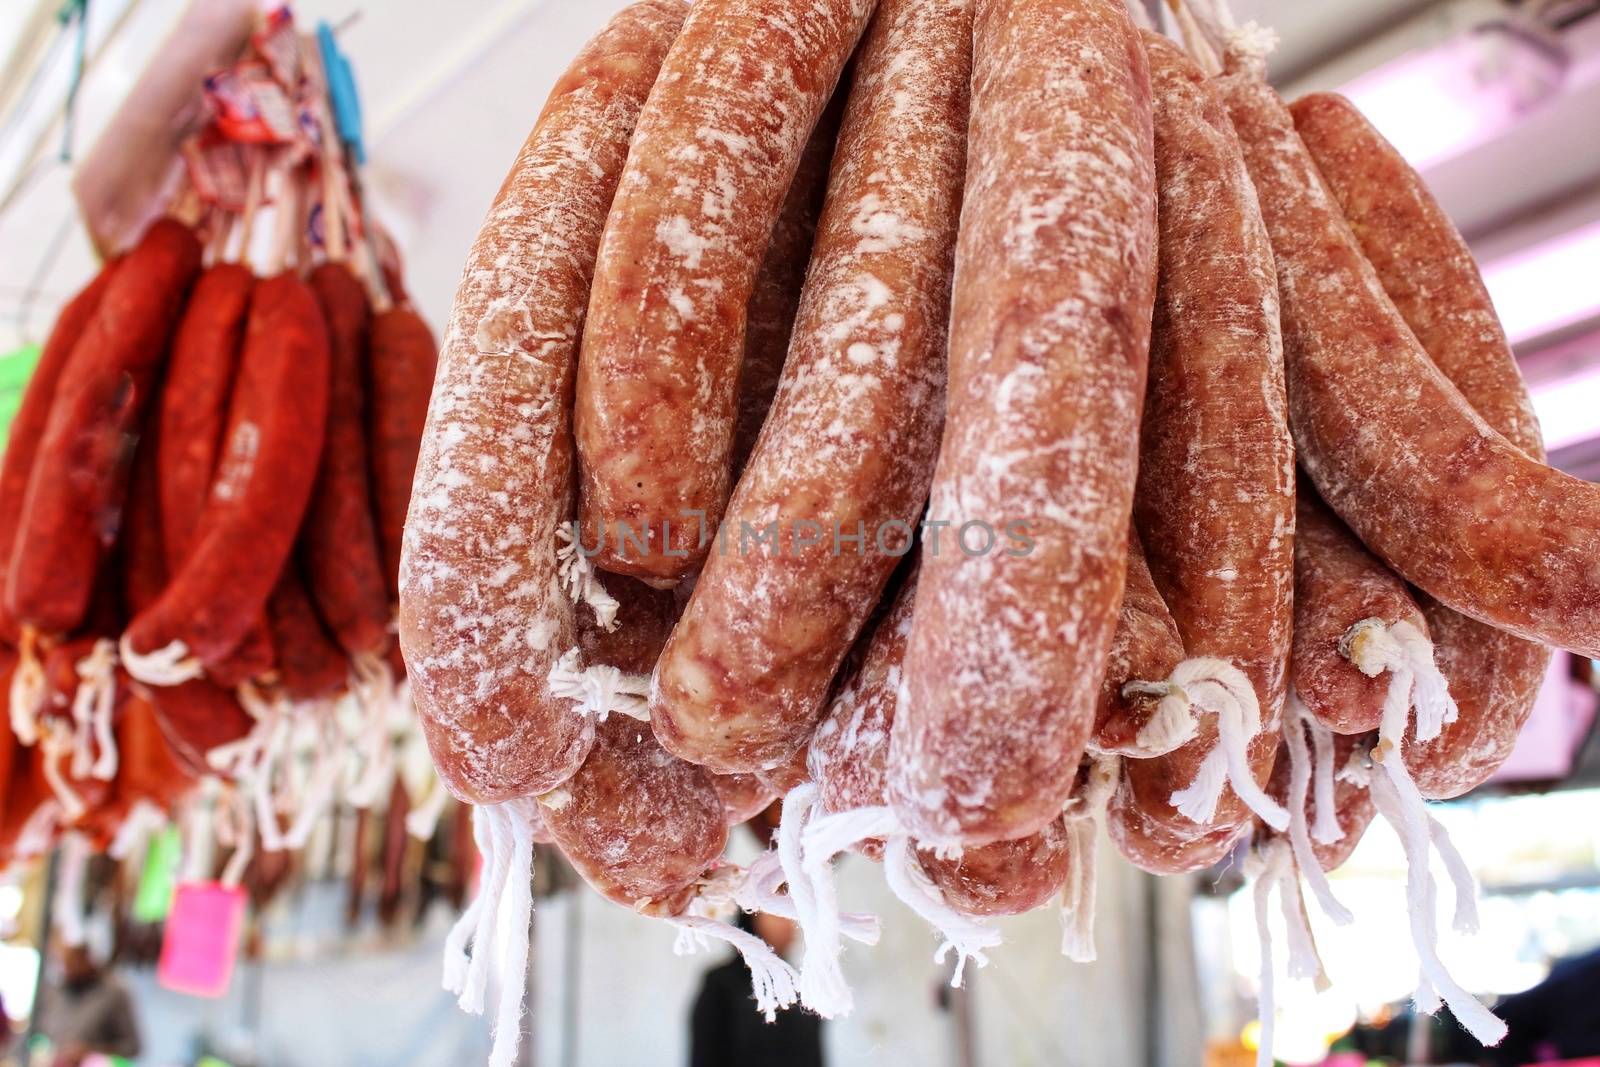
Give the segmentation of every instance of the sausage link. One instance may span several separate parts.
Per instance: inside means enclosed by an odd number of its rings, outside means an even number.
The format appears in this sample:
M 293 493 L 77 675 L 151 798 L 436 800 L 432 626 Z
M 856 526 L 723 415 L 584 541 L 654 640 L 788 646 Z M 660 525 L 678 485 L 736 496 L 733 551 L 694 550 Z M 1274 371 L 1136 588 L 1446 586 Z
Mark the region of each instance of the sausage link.
M 1230 829 L 1249 822 L 1241 788 L 1260 809 L 1271 803 L 1259 789 L 1270 775 L 1286 688 L 1293 619 L 1294 452 L 1288 426 L 1276 290 L 1271 251 L 1239 145 L 1215 86 L 1171 41 L 1146 32 L 1155 104 L 1156 171 L 1160 198 L 1160 274 L 1151 347 L 1150 387 L 1142 428 L 1135 514 L 1156 587 L 1171 612 L 1189 659 L 1181 671 L 1214 682 L 1240 672 L 1251 690 L 1238 695 L 1225 685 L 1245 729 L 1255 725 L 1255 734 L 1234 741 L 1225 785 L 1178 810 L 1179 796 L 1198 780 L 1207 761 L 1229 756 L 1222 713 L 1202 715 L 1190 704 L 1194 737 L 1166 756 L 1125 762 L 1123 801 L 1110 809 L 1129 858 L 1149 869 L 1204 864 L 1231 846 Z M 1132 840 L 1143 832 L 1156 834 L 1143 848 Z M 1240 743 L 1249 769 L 1234 766 Z M 1178 688 L 1187 696 L 1197 688 L 1188 680 Z
M 371 314 L 364 287 L 343 264 L 325 263 L 313 270 L 308 281 L 317 298 L 328 329 L 331 370 L 326 429 L 319 471 L 299 538 L 307 587 L 326 626 L 349 656 L 379 656 L 389 643 L 388 592 L 373 515 L 367 445 L 367 399 L 363 371 Z
M 912 549 L 912 530 L 926 499 L 940 432 L 952 267 L 964 164 L 971 37 L 967 2 L 884 0 L 863 42 L 786 366 L 766 427 L 727 509 L 722 542 L 711 552 L 657 672 L 651 698 L 652 725 L 667 750 L 719 772 L 757 772 L 779 765 L 803 747 L 824 710 L 832 679 L 901 557 Z M 766 531 L 767 544 L 750 544 L 749 531 Z M 840 535 L 860 536 L 852 550 Z
M 1375 554 L 1408 580 L 1447 605 L 1495 627 L 1591 656 L 1600 651 L 1600 489 L 1539 463 L 1490 427 L 1428 356 L 1386 293 L 1294 127 L 1289 110 L 1253 67 L 1235 69 L 1220 79 L 1257 188 L 1277 261 L 1290 388 L 1291 421 L 1302 464 L 1329 505 Z
M 1131 524 L 1128 533 L 1128 560 L 1124 594 L 1099 695 L 1094 732 L 1089 747 L 1096 752 L 1147 758 L 1171 751 L 1175 739 L 1151 729 L 1158 703 L 1150 693 L 1138 691 L 1138 680 L 1167 678 L 1184 658 L 1184 647 L 1172 614 L 1156 589 L 1144 549 L 1135 528 Z
M 948 906 L 963 914 L 978 916 L 1017 915 L 1043 905 L 1061 890 L 1069 877 L 1075 857 L 1072 850 L 1073 839 L 1063 818 L 1058 817 L 1036 834 L 964 850 L 958 858 L 941 858 L 932 852 L 918 850 L 917 860 Z
M 6 605 L 7 576 L 23 517 L 25 496 L 64 368 L 78 340 L 94 316 L 118 262 L 114 260 L 103 266 L 92 281 L 63 307 L 40 354 L 18 408 L 9 427 L 0 468 L 0 643 L 16 646 L 21 634 Z
M 121 818 L 140 800 L 153 804 L 165 812 L 174 813 L 179 803 L 196 782 L 197 776 L 177 755 L 163 733 L 158 714 L 150 701 L 125 687 L 120 690 L 129 694 L 123 703 L 116 733 L 120 762 L 118 776 L 114 786 L 115 805 Z
M 703 557 L 727 502 L 739 367 L 744 349 L 745 315 L 762 257 L 809 137 L 872 11 L 874 0 L 702 0 L 693 5 L 642 113 L 599 252 L 578 374 L 574 425 L 581 464 L 581 525 L 598 567 L 670 583 L 688 573 Z
M 747 306 L 743 355 L 739 372 L 729 482 L 736 486 L 765 423 L 782 375 L 826 193 L 850 77 L 847 71 L 809 139 L 781 208 Z
M 1348 100 L 1333 94 L 1312 94 L 1291 107 L 1295 125 L 1387 293 L 1428 356 L 1487 423 L 1533 459 L 1544 460 L 1543 442 L 1528 393 L 1469 248 L 1417 173 Z M 1404 756 L 1422 795 L 1439 799 L 1457 796 L 1485 780 L 1509 756 L 1516 737 L 1531 711 L 1549 664 L 1550 650 L 1454 613 L 1424 598 L 1423 610 L 1433 624 L 1437 659 L 1459 708 L 1459 717 L 1429 743 L 1408 743 Z
M 116 535 L 125 488 L 130 447 L 165 358 L 169 341 L 200 260 L 200 245 L 190 229 L 169 218 L 153 223 L 114 274 L 66 362 L 30 480 L 6 589 L 8 609 L 17 622 L 47 634 L 68 632 L 84 617 L 101 557 Z
M 237 264 L 216 264 L 200 274 L 175 333 L 159 406 L 158 480 L 162 539 L 168 573 L 179 572 L 192 551 L 217 468 L 255 280 L 251 271 Z M 234 650 L 212 664 L 207 672 L 215 683 L 229 689 L 271 670 L 273 648 L 263 625 L 257 623 Z
M 1128 774 L 1130 765 L 1141 761 L 1124 761 L 1123 778 L 1107 807 L 1107 833 L 1120 854 L 1133 865 L 1151 874 L 1181 874 L 1205 869 L 1222 860 L 1250 830 L 1251 822 L 1247 819 L 1237 823 L 1202 827 L 1199 831 L 1175 829 L 1169 819 L 1157 814 L 1172 790 L 1184 787 L 1188 780 L 1175 778 L 1158 784 L 1155 800 L 1145 800 L 1135 793 Z
M 346 685 L 349 675 L 349 662 L 318 614 L 306 589 L 304 577 L 298 561 L 292 558 L 286 564 L 269 598 L 266 612 L 278 670 L 278 679 L 286 696 L 295 701 L 314 701 L 334 695 Z
M 238 264 L 225 264 L 212 265 L 199 277 L 174 337 L 160 403 L 158 445 L 158 479 L 162 538 L 168 572 L 179 570 L 193 550 L 202 515 L 214 481 L 255 281 L 252 271 Z
M 642 724 L 615 716 L 596 726 L 594 746 L 580 769 L 564 785 L 540 798 L 543 820 L 563 853 L 587 882 L 606 898 L 651 915 L 668 916 L 680 914 L 694 896 L 698 879 L 723 851 L 728 830 L 721 800 L 708 771 L 666 754 Z
M 722 803 L 726 824 L 730 827 L 744 823 L 766 810 L 780 795 L 778 791 L 770 788 L 754 775 L 723 775 L 711 774 L 712 783 Z
M 214 664 L 236 648 L 259 617 L 288 557 L 312 489 L 322 447 L 328 392 L 328 339 L 313 292 L 291 273 L 260 281 L 255 289 L 218 472 L 192 552 L 156 602 L 137 615 L 123 636 L 123 660 L 130 672 L 158 685 L 177 677 L 160 669 L 192 657 L 202 665 Z M 147 666 L 159 663 L 154 675 Z
M 549 674 L 576 641 L 573 607 L 561 585 L 557 532 L 571 517 L 572 458 L 569 413 L 574 363 L 602 227 L 624 164 L 635 120 L 685 12 L 676 0 L 648 0 L 623 10 L 581 53 L 559 81 L 493 205 L 466 264 L 441 358 L 418 465 L 400 573 L 400 636 L 423 729 L 441 778 L 458 798 L 480 804 L 548 791 L 579 768 L 593 739 L 592 726 L 550 691 Z
M 912 624 L 917 576 L 908 575 L 889 608 L 866 638 L 858 666 L 846 679 L 815 732 L 807 749 L 810 777 L 816 784 L 820 813 L 829 814 L 883 806 L 887 803 L 886 777 L 898 687 Z M 941 858 L 931 852 L 917 850 L 916 859 L 947 905 L 964 914 L 983 916 L 1021 913 L 1040 904 L 1063 885 L 1072 866 L 1071 840 L 1060 818 L 1035 835 L 964 849 L 957 858 Z M 882 858 L 885 842 L 881 837 L 854 842 L 851 848 L 875 860 Z
M 410 306 L 398 306 L 376 313 L 372 319 L 367 366 L 369 409 L 368 449 L 375 517 L 385 577 L 391 599 L 398 599 L 398 578 L 404 526 L 438 359 L 438 346 L 424 319 Z
M 1302 483 L 1297 503 L 1297 542 L 1295 548 L 1295 626 L 1291 673 L 1297 694 L 1320 723 L 1341 734 L 1361 734 L 1378 729 L 1391 682 L 1387 672 L 1369 676 L 1352 663 L 1352 641 L 1361 639 L 1364 626 L 1375 625 L 1385 630 L 1401 622 L 1411 625 L 1425 638 L 1430 636 L 1428 623 L 1404 583 L 1380 561 L 1374 558 L 1315 494 L 1314 488 Z
M 1353 852 L 1376 815 L 1376 808 L 1365 782 L 1340 773 L 1352 760 L 1361 758 L 1376 741 L 1376 734 L 1336 734 L 1332 735 L 1333 798 L 1339 834 L 1335 840 L 1325 841 L 1313 836 L 1310 841 L 1312 852 L 1323 871 L 1332 871 L 1343 865 Z M 1267 791 L 1282 804 L 1289 801 L 1291 765 L 1286 746 L 1280 751 Z M 1308 791 L 1305 814 L 1308 825 L 1317 825 L 1319 812 L 1315 789 Z
M 968 171 L 955 268 L 947 422 L 932 491 L 929 520 L 1025 530 L 1032 545 L 973 555 L 927 541 L 889 766 L 891 804 L 913 837 L 932 845 L 976 845 L 1040 832 L 1059 815 L 1070 794 L 1094 720 L 1100 682 L 1121 602 L 1155 281 L 1156 207 L 1148 70 L 1143 48 L 1122 4 L 1106 0 L 981 0 L 976 4 Z
M 151 702 L 166 740 L 184 766 L 198 776 L 212 773 L 205 756 L 214 747 L 240 740 L 249 733 L 254 722 L 230 692 L 206 679 L 195 679 L 172 687 L 148 687 L 134 680 L 131 685 L 137 695 Z M 129 500 L 119 541 L 123 599 L 127 615 L 136 617 L 159 600 L 168 582 L 159 499 L 159 429 L 141 441 L 130 482 Z

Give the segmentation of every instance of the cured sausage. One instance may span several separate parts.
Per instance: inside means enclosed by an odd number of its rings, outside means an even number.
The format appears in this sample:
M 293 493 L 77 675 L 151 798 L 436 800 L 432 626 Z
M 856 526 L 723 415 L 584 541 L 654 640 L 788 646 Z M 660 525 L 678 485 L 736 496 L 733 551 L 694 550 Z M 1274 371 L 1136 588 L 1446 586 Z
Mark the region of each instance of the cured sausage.
M 1600 490 L 1540 464 L 1490 428 L 1428 357 L 1387 295 L 1294 127 L 1288 108 L 1265 82 L 1262 59 L 1230 47 L 1227 72 L 1219 79 L 1257 188 L 1278 266 L 1293 427 L 1302 463 L 1324 499 L 1372 551 L 1409 580 L 1456 609 L 1525 636 L 1588 649 L 1600 648 L 1600 570 L 1592 565 L 1597 535 L 1583 528 L 1585 508 L 1600 508 Z M 1458 883 L 1458 901 L 1472 901 L 1471 877 L 1432 824 L 1399 751 L 1401 732 L 1391 719 L 1373 756 L 1385 773 L 1370 775 L 1369 789 L 1380 813 L 1395 824 L 1407 856 L 1412 931 L 1423 978 L 1417 1002 L 1429 1011 L 1446 1001 L 1459 1022 L 1481 1041 L 1494 1043 L 1506 1027 L 1452 979 L 1435 952 L 1433 877 L 1427 868 L 1430 844 L 1441 851 Z
M 368 342 L 367 379 L 369 406 L 368 452 L 374 512 L 385 577 L 391 599 L 398 599 L 398 578 L 404 526 L 438 359 L 438 346 L 426 322 L 411 306 L 399 305 L 373 314 Z
M 785 797 L 784 823 L 779 832 L 779 852 L 808 942 L 801 989 L 807 1006 L 829 1017 L 849 1011 L 851 998 L 838 967 L 838 906 L 831 873 L 832 857 L 848 847 L 883 862 L 891 891 L 936 927 L 958 954 L 957 984 L 966 957 L 983 962 L 983 949 L 998 943 L 998 932 L 966 918 L 1019 913 L 1035 907 L 1063 887 L 1076 862 L 1073 837 L 1060 817 L 1038 834 L 962 849 L 958 855 L 942 855 L 917 848 L 889 806 L 887 774 L 900 680 L 913 622 L 916 575 L 907 578 L 867 640 L 857 668 L 842 685 L 807 749 L 813 782 Z
M 722 536 L 707 560 L 657 671 L 651 693 L 651 723 L 667 750 L 719 772 L 762 772 L 802 749 L 824 710 L 833 677 L 900 559 L 912 549 L 912 531 L 927 497 L 941 424 L 952 264 L 964 166 L 971 35 L 968 3 L 885 2 L 862 43 L 788 358 L 766 427 L 728 506 Z
M 928 844 L 978 844 L 1036 833 L 1054 819 L 1067 801 L 1093 721 L 1098 687 L 1121 597 L 1155 276 L 1155 201 L 1148 74 L 1143 50 L 1122 6 L 1101 0 L 976 5 L 971 141 L 953 300 L 948 417 L 929 509 L 931 519 L 1025 531 L 1029 545 L 972 554 L 927 545 L 889 767 L 891 804 L 914 837 Z M 1059 67 L 1081 72 L 1070 79 L 1053 76 Z
M 665 753 L 644 724 L 615 715 L 596 726 L 595 744 L 581 768 L 564 785 L 540 797 L 541 817 L 563 853 L 593 889 L 609 899 L 646 914 L 670 917 L 682 913 L 695 895 L 698 880 L 722 852 L 728 831 L 722 802 L 709 772 Z
M 906 579 L 889 609 L 865 641 L 865 651 L 857 668 L 850 674 L 831 701 L 806 750 L 810 780 L 817 784 L 817 804 L 825 815 L 886 804 L 886 775 L 897 692 L 912 624 L 916 583 L 914 574 Z M 851 847 L 875 860 L 882 855 L 882 838 L 867 838 Z
M 1302 484 L 1297 502 L 1297 541 L 1295 549 L 1295 628 L 1291 669 L 1296 690 L 1310 712 L 1322 723 L 1340 734 L 1360 734 L 1378 729 L 1391 682 L 1381 668 L 1370 673 L 1357 666 L 1368 662 L 1369 651 L 1361 646 L 1398 630 L 1425 644 L 1429 638 L 1429 625 L 1404 583 L 1362 546 L 1337 517 L 1330 512 L 1308 484 Z
M 12 555 L 23 518 L 25 495 L 63 371 L 78 340 L 94 316 L 118 262 L 114 260 L 102 267 L 93 280 L 63 307 L 40 354 L 9 428 L 0 468 L 0 642 L 15 646 L 21 636 L 8 608 L 5 593 Z
M 1184 659 L 1183 643 L 1171 614 L 1155 585 L 1145 553 L 1136 530 L 1130 525 L 1128 536 L 1128 563 L 1123 599 L 1101 687 L 1094 731 L 1088 747 L 1097 754 L 1119 754 L 1147 758 L 1167 753 L 1191 737 L 1194 728 L 1186 708 L 1177 720 L 1157 715 L 1164 688 L 1147 689 L 1135 684 L 1142 679 L 1167 678 Z
M 850 77 L 847 71 L 808 141 L 775 223 L 767 250 L 755 280 L 746 313 L 743 357 L 740 365 L 731 456 L 730 483 L 736 486 L 765 422 L 782 375 L 821 212 Z
M 157 455 L 162 540 L 168 572 L 179 570 L 192 552 L 201 519 L 215 476 L 256 277 L 240 264 L 224 263 L 211 266 L 199 277 L 174 337 L 160 404 Z
M 713 786 L 722 802 L 727 825 L 731 827 L 748 821 L 767 809 L 780 794 L 778 790 L 770 788 L 754 775 L 713 775 L 711 777 Z
M 918 852 L 919 863 L 948 906 L 965 915 L 986 917 L 1021 914 L 1045 903 L 1065 885 L 1075 859 L 1072 848 L 1073 841 L 1063 818 L 1057 818 L 1039 833 L 1020 839 L 1003 841 L 963 851 L 959 857 L 943 858 L 925 851 Z
M 176 684 L 235 649 L 261 614 L 292 547 L 311 492 L 322 444 L 328 397 L 328 339 L 313 292 L 293 274 L 285 273 L 259 282 L 254 293 L 224 444 L 210 501 L 203 515 L 193 551 L 157 601 L 135 616 L 122 638 L 122 661 L 132 675 L 151 684 Z
M 1390 299 L 1433 362 L 1491 427 L 1533 459 L 1544 460 L 1543 442 L 1528 393 L 1469 248 L 1419 176 L 1348 100 L 1333 94 L 1311 94 L 1290 108 L 1298 131 Z M 1549 665 L 1550 653 L 1545 647 L 1455 614 L 1423 597 L 1422 609 L 1434 625 L 1436 656 L 1461 713 L 1432 741 L 1408 744 L 1405 757 L 1422 795 L 1441 799 L 1456 796 L 1481 783 L 1509 756 L 1517 735 L 1529 715 Z
M 1222 861 L 1249 832 L 1250 821 L 1191 830 L 1174 829 L 1171 820 L 1151 813 L 1159 810 L 1155 803 L 1144 801 L 1130 783 L 1128 765 L 1139 761 L 1125 759 L 1123 777 L 1107 808 L 1107 829 L 1109 837 L 1122 856 L 1135 866 L 1151 874 L 1180 874 L 1204 869 Z
M 671 583 L 690 571 L 703 557 L 727 501 L 738 378 L 749 298 L 782 204 L 807 142 L 874 7 L 874 0 L 704 0 L 693 5 L 642 113 L 600 247 L 578 373 L 574 426 L 581 463 L 581 526 L 597 567 Z
M 1307 843 L 1320 871 L 1334 871 L 1349 858 L 1377 813 L 1364 774 L 1351 773 L 1352 766 L 1366 763 L 1376 738 L 1371 732 L 1363 735 L 1334 733 L 1320 724 L 1312 724 L 1307 756 L 1317 765 L 1311 774 L 1326 780 L 1307 789 L 1302 810 L 1309 833 Z M 1267 791 L 1286 807 L 1292 804 L 1293 757 L 1291 740 L 1281 748 Z M 1322 810 L 1325 803 L 1334 816 L 1331 826 L 1327 823 Z M 1314 736 L 1319 728 L 1323 737 Z
M 1057 817 L 1068 799 L 1095 717 L 1095 703 L 1121 600 L 1155 281 L 1156 205 L 1148 73 L 1144 50 L 1122 4 L 1104 0 L 979 1 L 975 21 L 968 173 L 955 266 L 947 421 L 932 490 L 929 519 L 1025 534 L 1029 543 L 969 554 L 975 546 L 925 543 L 900 711 L 895 718 L 889 769 L 890 803 L 913 837 L 928 845 L 975 845 L 1037 833 Z
M 308 279 L 327 324 L 331 370 L 326 431 L 320 466 L 300 537 L 301 555 L 309 589 L 324 623 L 349 656 L 377 657 L 389 643 L 388 592 L 373 515 L 367 444 L 367 401 L 363 365 L 366 355 L 371 312 L 363 286 L 343 264 L 329 262 L 314 268 Z
M 1149 395 L 1142 430 L 1135 514 L 1154 582 L 1172 615 L 1189 658 L 1166 680 L 1165 714 L 1186 713 L 1194 725 L 1194 738 L 1164 757 L 1124 761 L 1124 784 L 1109 809 L 1114 838 L 1128 857 L 1148 870 L 1207 864 L 1225 853 L 1252 810 L 1282 827 L 1288 816 L 1261 789 L 1271 772 L 1286 684 L 1293 623 L 1294 454 L 1288 427 L 1272 255 L 1237 139 L 1212 82 L 1168 40 L 1146 32 L 1155 101 L 1156 170 L 1160 192 L 1160 280 L 1154 316 Z
M 325 627 L 306 590 L 304 578 L 297 561 L 291 558 L 281 573 L 267 604 L 267 614 L 278 670 L 278 680 L 285 695 L 294 701 L 315 701 L 335 695 L 346 685 L 350 673 L 348 661 Z
M 179 571 L 191 553 L 216 472 L 255 279 L 249 268 L 224 262 L 205 269 L 196 283 L 174 336 L 159 407 L 158 480 L 162 542 L 166 557 L 166 574 Z M 228 689 L 272 669 L 272 646 L 263 626 L 255 624 L 236 649 L 210 666 L 207 674 L 218 684 Z
M 7 609 L 17 623 L 50 635 L 67 632 L 80 622 L 89 604 L 99 561 L 115 537 L 124 496 L 130 447 L 158 376 L 188 289 L 199 267 L 201 248 L 193 232 L 173 219 L 154 222 L 113 274 L 64 365 L 23 503 L 23 514 L 7 577 Z
M 1549 669 L 1550 649 L 1532 641 L 1506 639 L 1504 634 L 1423 596 L 1420 605 L 1434 640 L 1437 668 L 1449 684 L 1450 696 L 1459 712 L 1452 721 L 1445 721 L 1436 739 L 1419 743 L 1414 727 L 1403 748 L 1405 763 L 1421 795 L 1432 800 L 1458 797 L 1488 780 L 1508 758 L 1531 711 L 1531 700 Z
M 625 9 L 586 47 L 559 81 L 489 213 L 467 263 L 447 333 L 421 451 L 401 566 L 400 637 L 423 730 L 441 778 L 458 798 L 480 804 L 549 791 L 579 768 L 592 741 L 592 725 L 551 691 L 549 676 L 576 642 L 574 610 L 562 586 L 557 529 L 571 517 L 572 454 L 568 410 L 574 366 L 600 233 L 626 157 L 634 123 L 685 11 L 675 0 L 648 0 Z
M 1429 357 L 1389 297 L 1294 127 L 1289 110 L 1251 64 L 1236 61 L 1220 81 L 1257 188 L 1279 271 L 1292 424 L 1302 464 L 1324 499 L 1372 551 L 1408 580 L 1445 604 L 1490 625 L 1587 655 L 1600 655 L 1600 488 L 1545 466 L 1491 428 Z
M 238 741 L 249 733 L 254 722 L 230 692 L 205 679 L 195 679 L 172 687 L 148 687 L 135 680 L 131 684 L 136 694 L 151 702 L 164 736 L 178 758 L 190 772 L 199 775 L 211 773 L 205 755 L 214 747 Z M 128 502 L 119 545 L 123 601 L 128 614 L 135 617 L 158 600 L 166 588 L 167 575 L 158 493 L 159 431 L 144 438 L 135 457 Z

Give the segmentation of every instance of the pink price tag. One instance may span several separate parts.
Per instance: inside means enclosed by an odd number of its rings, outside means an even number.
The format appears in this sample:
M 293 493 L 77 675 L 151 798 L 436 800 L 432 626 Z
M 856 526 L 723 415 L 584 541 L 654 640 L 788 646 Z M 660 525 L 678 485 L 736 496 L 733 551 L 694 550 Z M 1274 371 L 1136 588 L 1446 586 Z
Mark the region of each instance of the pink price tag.
M 177 888 L 166 924 L 157 977 L 162 987 L 196 996 L 218 998 L 226 993 L 236 961 L 247 901 L 245 890 L 212 882 L 181 883 Z

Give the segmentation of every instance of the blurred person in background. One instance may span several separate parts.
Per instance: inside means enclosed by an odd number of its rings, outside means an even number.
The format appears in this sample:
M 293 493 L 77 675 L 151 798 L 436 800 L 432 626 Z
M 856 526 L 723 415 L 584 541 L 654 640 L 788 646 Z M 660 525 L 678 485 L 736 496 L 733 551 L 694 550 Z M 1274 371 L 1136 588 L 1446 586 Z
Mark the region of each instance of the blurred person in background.
M 1497 1047 L 1463 1058 L 1502 1067 L 1600 1057 L 1600 947 L 1587 953 L 1558 961 L 1544 980 L 1530 989 L 1501 999 L 1493 1009 L 1508 1024 L 1507 1038 Z
M 133 1058 L 139 1055 L 141 1043 L 137 1021 L 127 989 L 112 973 L 97 964 L 84 946 L 63 946 L 57 954 L 60 962 L 59 979 L 42 987 L 35 1011 L 37 1032 L 49 1039 L 53 1051 L 52 1067 L 77 1067 L 92 1053 Z
M 824 1067 L 821 1036 L 821 1018 L 797 1006 L 779 1012 L 774 1023 L 768 1023 L 755 1008 L 753 986 L 747 966 L 737 955 L 707 972 L 691 1013 L 689 1067 Z M 796 937 L 796 923 L 767 913 L 739 913 L 736 926 L 765 940 L 780 956 L 786 956 Z

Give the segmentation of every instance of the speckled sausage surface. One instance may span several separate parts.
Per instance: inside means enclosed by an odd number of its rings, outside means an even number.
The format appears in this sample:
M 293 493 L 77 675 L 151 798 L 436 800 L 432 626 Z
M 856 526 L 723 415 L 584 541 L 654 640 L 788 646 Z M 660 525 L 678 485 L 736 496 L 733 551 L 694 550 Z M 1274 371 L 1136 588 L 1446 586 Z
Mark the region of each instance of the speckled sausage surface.
M 1101 687 L 1090 748 L 1101 753 L 1148 757 L 1152 753 L 1141 741 L 1140 732 L 1149 724 L 1157 702 L 1152 696 L 1123 692 L 1130 681 L 1166 678 L 1184 658 L 1184 647 L 1174 619 L 1154 583 L 1144 549 L 1135 529 L 1130 525 L 1128 537 L 1128 565 L 1123 598 Z
M 912 546 L 911 534 L 926 499 L 941 426 L 952 265 L 964 172 L 971 7 L 965 0 L 883 0 L 862 44 L 786 365 L 765 430 L 729 504 L 725 522 L 656 674 L 651 696 L 652 723 L 662 744 L 682 757 L 722 772 L 763 772 L 803 748 L 824 709 L 833 678 L 895 567 Z
M 577 770 L 592 743 L 592 726 L 549 690 L 549 672 L 576 643 L 575 613 L 560 576 L 558 531 L 572 516 L 571 398 L 574 369 L 602 227 L 624 165 L 635 122 L 686 10 L 674 0 L 648 0 L 625 9 L 584 49 L 558 82 L 484 222 L 465 268 L 440 360 L 407 523 L 400 581 L 400 637 L 423 730 L 441 778 L 460 800 L 490 803 L 550 790 Z
M 890 802 L 912 836 L 928 844 L 976 845 L 1038 833 L 1056 819 L 1069 797 L 1094 720 L 1100 684 L 1122 596 L 1156 273 L 1156 200 L 1148 71 L 1144 49 L 1123 5 L 1109 0 L 978 0 L 975 21 L 968 169 L 955 269 L 946 427 L 930 498 L 929 519 L 953 523 L 939 552 L 925 545 L 900 707 L 893 730 L 889 771 Z M 996 542 L 974 555 L 954 543 L 963 524 L 985 522 L 996 533 L 1020 523 L 1031 545 Z
M 698 0 L 692 7 L 642 114 L 600 248 L 578 376 L 575 429 L 581 464 L 581 515 L 586 544 L 598 546 L 597 566 L 669 583 L 691 571 L 703 556 L 727 502 L 739 372 L 749 297 L 782 204 L 807 142 L 874 7 L 874 0 Z
M 1447 605 L 1488 624 L 1587 655 L 1600 655 L 1600 488 L 1555 470 L 1532 458 L 1490 427 L 1429 357 L 1389 297 L 1297 132 L 1287 107 L 1254 68 L 1245 65 L 1219 79 L 1255 182 L 1276 258 L 1281 293 L 1292 424 L 1301 462 L 1327 502 L 1371 550 L 1403 577 Z
M 1490 426 L 1532 458 L 1544 459 L 1543 442 L 1528 392 L 1468 246 L 1418 174 L 1347 99 L 1331 94 L 1312 94 L 1291 107 L 1296 126 L 1386 292 L 1432 361 Z M 1518 731 L 1529 716 L 1548 667 L 1550 650 L 1453 612 L 1423 597 L 1423 610 L 1433 624 L 1436 658 L 1461 712 L 1431 743 L 1406 745 L 1406 762 L 1423 795 L 1440 799 L 1455 796 L 1484 781 L 1509 755 Z
M 1288 427 L 1276 283 L 1270 246 L 1237 138 L 1213 83 L 1170 41 L 1146 32 L 1155 104 L 1156 165 L 1160 195 L 1160 272 L 1151 348 L 1150 386 L 1142 429 L 1135 515 L 1157 590 L 1170 610 L 1189 658 L 1214 658 L 1243 672 L 1255 690 L 1262 728 L 1248 744 L 1249 763 L 1259 784 L 1269 776 L 1286 685 L 1293 622 L 1294 450 Z M 1196 837 L 1198 854 L 1211 853 L 1217 828 L 1240 825 L 1249 813 L 1230 785 L 1224 788 L 1210 824 L 1202 826 L 1175 810 L 1172 794 L 1188 786 L 1219 741 L 1216 716 L 1203 715 L 1194 738 L 1166 756 L 1124 764 L 1125 783 L 1144 813 L 1122 830 L 1133 835 L 1146 820 L 1168 824 L 1163 838 Z M 1112 810 L 1130 815 L 1132 804 Z
M 1391 680 L 1387 671 L 1369 678 L 1351 661 L 1349 645 L 1353 626 L 1370 619 L 1387 627 L 1404 621 L 1428 637 L 1429 625 L 1404 582 L 1370 553 L 1323 503 L 1309 484 L 1302 483 L 1297 503 L 1297 528 L 1295 552 L 1295 628 L 1291 671 L 1295 688 L 1308 710 L 1325 726 L 1340 734 L 1359 734 L 1378 729 Z

